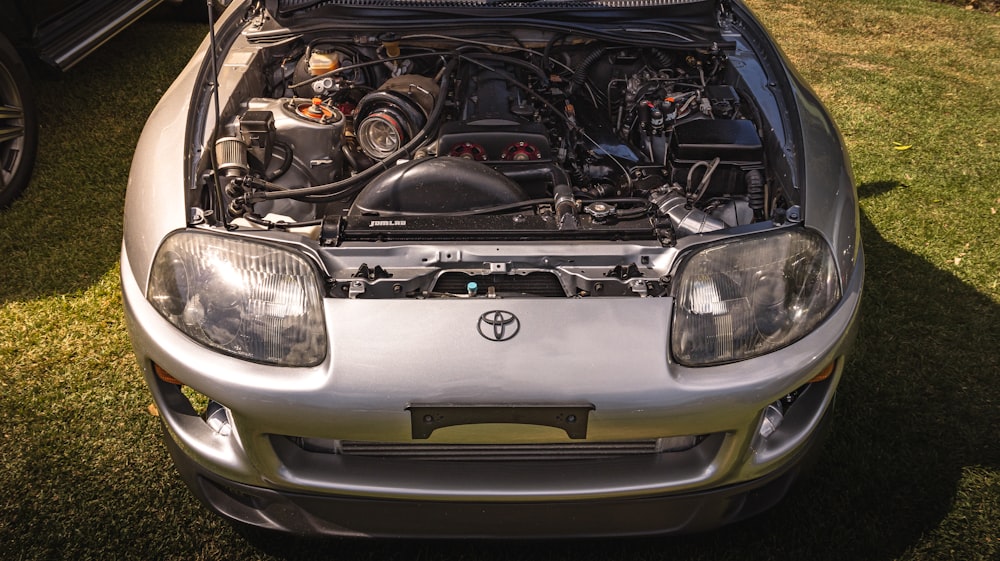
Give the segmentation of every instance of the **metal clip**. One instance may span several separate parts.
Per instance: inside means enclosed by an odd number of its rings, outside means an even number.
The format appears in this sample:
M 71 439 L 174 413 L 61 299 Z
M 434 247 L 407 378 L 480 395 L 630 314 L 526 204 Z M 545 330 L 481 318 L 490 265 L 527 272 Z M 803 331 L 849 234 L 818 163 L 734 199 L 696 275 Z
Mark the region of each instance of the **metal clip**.
M 359 280 L 353 280 L 350 284 L 348 295 L 349 299 L 353 299 L 364 293 L 366 289 L 364 281 Z
M 641 297 L 645 297 L 648 296 L 648 291 L 646 283 L 643 279 L 633 279 L 628 282 L 630 289 Z
M 508 273 L 510 267 L 509 263 L 501 262 L 485 262 L 484 265 L 484 271 L 489 274 L 504 274 Z

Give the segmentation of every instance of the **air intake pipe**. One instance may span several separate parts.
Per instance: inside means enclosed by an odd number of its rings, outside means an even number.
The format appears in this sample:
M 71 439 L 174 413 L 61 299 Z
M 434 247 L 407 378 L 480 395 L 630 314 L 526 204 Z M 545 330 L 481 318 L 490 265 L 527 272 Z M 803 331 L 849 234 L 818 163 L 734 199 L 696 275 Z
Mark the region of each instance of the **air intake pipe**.
M 668 217 L 677 236 L 707 233 L 724 229 L 726 225 L 723 221 L 710 215 L 705 212 L 690 205 L 687 197 L 678 185 L 653 194 L 650 201 L 658 208 L 660 214 Z

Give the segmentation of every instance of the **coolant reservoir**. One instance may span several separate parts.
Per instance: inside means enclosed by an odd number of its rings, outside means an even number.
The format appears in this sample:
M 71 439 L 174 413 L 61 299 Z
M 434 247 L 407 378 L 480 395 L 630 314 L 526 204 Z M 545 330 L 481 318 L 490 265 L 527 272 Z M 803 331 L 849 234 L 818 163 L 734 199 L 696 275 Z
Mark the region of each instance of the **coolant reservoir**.
M 339 68 L 340 64 L 339 55 L 337 52 L 328 53 L 312 52 L 309 58 L 308 63 L 309 73 L 313 76 L 318 76 Z

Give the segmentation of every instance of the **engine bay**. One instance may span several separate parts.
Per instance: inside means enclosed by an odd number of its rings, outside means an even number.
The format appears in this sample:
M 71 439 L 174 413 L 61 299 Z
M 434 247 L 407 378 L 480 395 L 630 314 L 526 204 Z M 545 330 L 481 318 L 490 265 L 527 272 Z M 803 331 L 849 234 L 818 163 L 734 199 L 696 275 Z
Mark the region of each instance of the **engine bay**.
M 769 172 L 763 130 L 754 100 L 743 89 L 723 47 L 650 47 L 647 41 L 618 41 L 536 30 L 488 40 L 470 32 L 353 34 L 316 32 L 262 47 L 244 39 L 245 61 L 224 66 L 223 73 L 237 67 L 238 81 L 223 108 L 210 162 L 202 165 L 200 199 L 191 206 L 216 209 L 228 228 L 292 230 L 334 246 L 353 241 L 476 240 L 657 240 L 666 247 L 685 236 L 715 232 L 765 221 L 780 223 L 793 202 Z

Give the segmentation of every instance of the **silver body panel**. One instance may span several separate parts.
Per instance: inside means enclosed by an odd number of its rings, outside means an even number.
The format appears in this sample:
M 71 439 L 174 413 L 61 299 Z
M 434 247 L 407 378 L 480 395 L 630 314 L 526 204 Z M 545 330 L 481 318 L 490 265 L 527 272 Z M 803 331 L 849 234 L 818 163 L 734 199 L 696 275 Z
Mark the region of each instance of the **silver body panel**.
M 129 274 L 124 275 L 125 296 L 132 337 L 142 364 L 154 361 L 189 386 L 214 397 L 231 410 L 234 432 L 229 438 L 215 434 L 199 419 L 164 416 L 168 429 L 197 462 L 234 481 L 283 489 L 368 496 L 463 500 L 536 500 L 599 498 L 696 489 L 750 480 L 776 468 L 804 445 L 832 399 L 840 368 L 810 416 L 786 425 L 787 438 L 770 439 L 765 447 L 754 441 L 763 408 L 816 375 L 832 359 L 843 354 L 852 339 L 859 292 L 849 293 L 836 313 L 815 332 L 779 352 L 735 364 L 692 369 L 668 362 L 666 347 L 671 300 L 630 298 L 596 300 L 515 299 L 483 301 L 326 300 L 331 353 L 318 367 L 298 369 L 267 367 L 220 355 L 187 339 L 151 309 Z M 592 402 L 588 439 L 600 442 L 717 433 L 725 435 L 715 454 L 684 465 L 687 470 L 667 469 L 646 459 L 623 480 L 621 471 L 583 469 L 567 478 L 567 467 L 557 463 L 526 475 L 506 466 L 477 466 L 475 474 L 461 467 L 464 477 L 442 477 L 442 466 L 428 464 L 425 472 L 363 461 L 364 469 L 338 469 L 333 458 L 330 466 L 282 465 L 268 437 L 274 435 L 386 442 L 411 441 L 410 404 L 523 404 Z M 566 435 L 521 428 L 517 425 L 490 425 L 484 430 L 457 432 L 431 442 L 566 442 Z M 498 307 L 517 313 L 524 327 L 513 340 L 499 343 L 483 339 L 474 328 L 480 314 Z M 568 347 L 566 340 L 590 340 L 584 352 Z
M 156 312 L 145 297 L 152 261 L 163 237 L 188 225 L 185 191 L 190 109 L 208 44 L 207 39 L 153 112 L 137 148 L 128 187 L 121 268 L 126 317 L 137 358 L 152 392 L 173 451 L 200 473 L 270 493 L 358 499 L 509 504 L 637 499 L 717 491 L 792 470 L 811 446 L 832 402 L 855 331 L 864 273 L 853 181 L 838 133 L 814 97 L 791 70 L 787 70 L 803 132 L 798 154 L 809 162 L 798 186 L 834 183 L 834 188 L 809 190 L 804 199 L 805 225 L 819 232 L 835 250 L 843 297 L 829 317 L 807 336 L 773 353 L 729 364 L 692 368 L 671 361 L 670 344 L 673 297 L 413 299 L 324 298 L 329 351 L 319 366 L 296 368 L 269 366 L 226 356 L 192 341 Z M 698 445 L 686 450 L 580 462 L 499 460 L 470 463 L 377 458 L 310 450 L 295 443 L 307 439 L 417 445 L 408 407 L 415 404 L 521 406 L 582 404 L 591 404 L 585 443 L 612 443 L 699 436 Z M 306 241 L 300 247 L 326 275 L 343 279 L 365 262 L 389 264 L 403 277 L 436 269 L 476 272 L 495 266 L 516 270 L 550 270 L 593 280 L 615 263 L 643 262 L 649 279 L 669 274 L 686 249 L 733 234 L 723 232 L 684 237 L 674 248 L 638 242 L 348 244 L 330 249 Z M 565 432 L 555 428 L 496 422 L 439 429 L 425 444 L 573 444 Z M 226 436 L 215 431 L 198 416 L 179 410 L 154 371 L 154 362 L 184 384 L 226 407 L 232 431 Z M 765 439 L 758 434 L 766 407 L 807 383 L 832 364 L 832 377 L 808 387 L 776 433 Z M 738 55 L 746 70 L 747 87 L 760 97 L 764 115 L 782 112 L 747 42 L 737 34 Z M 490 341 L 476 331 L 479 316 L 497 309 L 518 315 L 521 330 L 509 341 Z M 239 75 L 254 61 L 253 49 L 239 36 L 237 61 L 227 65 L 220 80 L 223 105 L 238 87 Z M 218 25 L 223 34 L 237 24 L 241 7 L 233 6 Z M 240 520 L 204 492 L 198 494 L 217 510 Z M 367 533 L 327 528 L 326 533 Z

